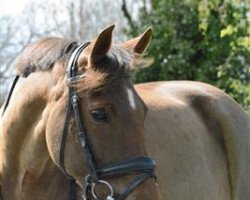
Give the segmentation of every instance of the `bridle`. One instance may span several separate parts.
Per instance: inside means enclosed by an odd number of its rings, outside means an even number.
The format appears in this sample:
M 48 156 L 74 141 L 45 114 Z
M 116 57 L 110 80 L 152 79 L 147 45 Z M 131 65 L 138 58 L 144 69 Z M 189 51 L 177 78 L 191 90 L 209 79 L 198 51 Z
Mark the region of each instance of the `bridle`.
M 76 47 L 71 56 L 68 64 L 67 71 L 67 76 L 69 88 L 69 98 L 64 127 L 61 136 L 59 152 L 59 167 L 70 180 L 70 191 L 69 200 L 76 200 L 76 180 L 66 172 L 64 161 L 64 154 L 66 143 L 67 136 L 68 132 L 68 126 L 72 115 L 74 116 L 77 128 L 77 133 L 88 169 L 89 173 L 85 178 L 85 186 L 83 199 L 90 200 L 94 199 L 98 200 L 102 200 L 103 198 L 100 197 L 95 190 L 96 186 L 101 184 L 105 186 L 110 190 L 110 194 L 104 199 L 108 200 L 125 200 L 133 190 L 145 181 L 150 178 L 156 178 L 154 170 L 155 166 L 155 161 L 148 157 L 137 157 L 133 158 L 123 161 L 111 164 L 100 168 L 97 164 L 94 153 L 92 149 L 89 141 L 88 136 L 84 127 L 81 115 L 80 99 L 77 94 L 77 93 L 71 86 L 74 82 L 87 76 L 87 73 L 80 75 L 76 75 L 76 63 L 80 53 L 91 43 L 87 42 Z M 131 174 L 139 174 L 127 187 L 124 191 L 120 194 L 115 193 L 112 186 L 104 179 Z M 3 109 L 2 116 L 7 108 L 12 94 L 19 77 L 17 74 L 13 83 Z M 2 195 L 0 190 L 0 200 L 4 200 L 3 199 Z M 72 46 L 74 46 L 77 44 L 73 41 Z
M 139 157 L 133 158 L 123 161 L 112 164 L 99 168 L 87 134 L 85 129 L 81 115 L 80 99 L 75 89 L 70 86 L 78 79 L 83 78 L 88 75 L 85 73 L 81 75 L 76 75 L 76 63 L 80 54 L 90 43 L 89 42 L 80 45 L 74 50 L 70 58 L 67 69 L 67 76 L 69 88 L 69 96 L 68 107 L 66 115 L 65 122 L 61 137 L 61 142 L 59 150 L 59 163 L 60 167 L 65 174 L 72 180 L 71 185 L 74 188 L 75 179 L 68 174 L 65 169 L 64 160 L 64 154 L 66 139 L 68 131 L 68 125 L 72 114 L 74 116 L 77 128 L 77 133 L 88 169 L 89 173 L 85 178 L 85 184 L 84 199 L 89 200 L 95 199 L 100 200 L 103 199 L 96 193 L 95 189 L 96 185 L 102 184 L 110 189 L 110 194 L 104 199 L 109 200 L 125 200 L 133 190 L 145 181 L 150 178 L 155 178 L 154 167 L 155 169 L 155 161 L 148 157 Z M 131 174 L 134 173 L 139 174 L 121 194 L 116 194 L 114 191 L 112 186 L 104 179 L 108 178 Z M 75 197 L 75 196 L 71 191 L 71 199 Z

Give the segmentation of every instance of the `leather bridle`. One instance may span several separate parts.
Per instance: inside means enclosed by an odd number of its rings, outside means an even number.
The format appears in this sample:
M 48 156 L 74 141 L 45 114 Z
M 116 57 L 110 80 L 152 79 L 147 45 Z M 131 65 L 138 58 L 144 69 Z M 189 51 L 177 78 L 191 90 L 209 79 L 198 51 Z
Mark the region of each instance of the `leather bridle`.
M 96 195 L 95 186 L 101 184 L 105 185 L 110 190 L 110 194 L 104 199 L 109 200 L 115 199 L 116 200 L 125 200 L 133 190 L 146 180 L 150 178 L 155 178 L 154 167 L 155 169 L 155 161 L 148 157 L 139 157 L 133 158 L 123 161 L 112 164 L 99 168 L 87 134 L 82 119 L 80 103 L 80 99 L 72 85 L 77 79 L 82 79 L 88 75 L 85 73 L 81 75 L 76 75 L 76 63 L 80 54 L 90 43 L 89 42 L 80 45 L 74 50 L 70 58 L 67 69 L 67 77 L 69 84 L 69 96 L 68 107 L 66 115 L 65 122 L 61 138 L 61 142 L 59 152 L 59 163 L 60 167 L 68 177 L 72 180 L 71 184 L 74 188 L 75 179 L 68 174 L 65 169 L 64 160 L 64 154 L 66 139 L 68 131 L 68 125 L 72 114 L 74 116 L 77 128 L 77 133 L 88 169 L 89 173 L 85 178 L 85 184 L 84 199 L 89 200 L 95 199 L 100 200 L 102 199 L 97 193 Z M 115 176 L 128 175 L 131 174 L 139 174 L 128 187 L 124 190 L 122 194 L 118 194 L 114 192 L 113 187 L 104 179 L 113 177 Z M 69 198 L 74 198 L 75 195 L 71 191 L 71 197 Z
M 148 157 L 138 157 L 119 162 L 102 167 L 98 167 L 91 145 L 89 141 L 88 136 L 84 127 L 81 115 L 80 100 L 78 96 L 76 91 L 70 86 L 78 80 L 83 78 L 87 76 L 87 73 L 80 75 L 76 75 L 76 63 L 80 53 L 91 43 L 87 42 L 76 47 L 71 56 L 68 64 L 67 71 L 67 76 L 69 88 L 69 95 L 68 106 L 65 121 L 64 127 L 62 132 L 59 151 L 59 166 L 64 173 L 70 180 L 70 193 L 69 200 L 76 200 L 76 180 L 71 176 L 67 172 L 65 168 L 64 159 L 64 154 L 66 143 L 67 136 L 68 132 L 68 126 L 72 115 L 74 116 L 77 128 L 77 133 L 88 169 L 89 173 L 85 178 L 85 187 L 83 199 L 88 200 L 93 200 L 91 199 L 102 200 L 102 198 L 96 193 L 95 189 L 96 185 L 102 184 L 106 186 L 110 190 L 110 194 L 104 199 L 109 200 L 125 200 L 133 190 L 145 181 L 150 178 L 156 178 L 154 170 L 155 166 L 155 161 Z M 124 191 L 120 194 L 115 193 L 112 186 L 104 179 L 131 174 L 139 174 L 127 187 Z M 2 114 L 3 115 L 9 103 L 12 94 L 19 77 L 17 74 L 13 83 L 10 91 L 4 106 Z M 3 199 L 2 195 L 0 190 L 0 200 Z M 76 46 L 75 42 L 70 46 Z

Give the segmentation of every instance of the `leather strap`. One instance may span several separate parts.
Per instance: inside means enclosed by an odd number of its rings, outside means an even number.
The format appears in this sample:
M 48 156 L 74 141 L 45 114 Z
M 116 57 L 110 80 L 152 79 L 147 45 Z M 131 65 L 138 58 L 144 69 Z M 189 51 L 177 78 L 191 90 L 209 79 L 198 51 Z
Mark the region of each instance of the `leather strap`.
M 118 200 L 125 200 L 129 195 L 130 194 L 140 185 L 148 179 L 151 178 L 155 178 L 155 175 L 153 171 L 151 171 L 153 172 L 145 173 L 141 175 L 131 182 L 131 183 L 125 190 L 117 199 Z
M 70 180 L 70 184 L 69 188 L 70 186 L 69 196 L 69 200 L 76 200 L 77 196 L 77 192 L 76 194 L 77 188 L 77 184 L 75 180 L 76 179 L 72 179 Z
M 20 75 L 16 75 L 12 84 L 6 100 L 4 106 L 2 113 L 2 117 L 4 115 L 5 111 L 7 108 L 9 104 L 10 99 L 12 95 L 12 94 L 17 82 L 18 82 L 19 76 Z
M 1 190 L 1 185 L 0 187 L 0 200 L 4 200 L 3 197 Z
M 72 114 L 72 107 L 70 101 L 68 101 L 67 106 L 67 108 L 65 120 L 62 134 L 61 135 L 60 145 L 59 150 L 59 162 L 60 168 L 66 176 L 70 179 L 72 179 L 72 177 L 67 173 L 65 169 L 64 152 L 66 145 L 67 134 L 68 130 L 68 126 L 70 119 L 70 118 Z
M 124 161 L 123 161 L 106 166 L 100 169 L 98 169 L 98 176 L 102 177 L 100 178 L 105 178 L 113 176 L 121 175 L 130 173 L 135 172 L 141 172 L 150 171 L 154 169 L 156 165 L 155 162 L 155 161 L 148 157 L 136 157 L 138 158 L 134 158 Z
M 66 140 L 68 131 L 68 127 L 71 116 L 73 112 L 73 109 L 71 99 L 73 91 L 69 86 L 69 92 L 68 90 L 69 95 L 69 99 L 68 101 L 66 114 L 65 121 L 61 137 L 59 151 L 59 165 L 65 175 L 70 179 L 75 179 L 69 175 L 66 171 L 65 168 L 64 153 L 66 145 Z M 69 81 L 71 77 L 75 77 L 75 68 L 77 59 L 82 50 L 89 45 L 89 43 L 85 43 L 79 46 L 75 46 L 78 44 L 75 42 L 71 43 L 73 44 L 71 48 L 76 48 L 72 54 L 69 61 L 67 68 L 67 73 Z
M 69 199 L 71 200 L 75 200 L 77 195 L 76 194 L 76 189 L 77 185 L 75 179 L 67 173 L 65 168 L 64 151 L 65 151 L 67 135 L 69 122 L 73 111 L 72 103 L 71 99 L 73 92 L 71 88 L 69 86 L 69 92 L 68 90 L 69 95 L 69 99 L 68 101 L 66 114 L 65 121 L 61 137 L 59 151 L 59 164 L 61 169 L 67 178 L 68 177 L 70 180 L 70 190 Z M 88 43 L 83 44 L 79 46 L 78 47 L 76 42 L 73 42 L 70 48 L 70 49 L 75 48 L 76 48 L 70 58 L 70 60 L 67 68 L 68 80 L 71 84 L 78 80 L 83 75 L 77 76 L 76 77 L 74 73 L 75 71 L 74 67 L 75 69 L 77 59 L 79 55 L 84 48 L 90 44 Z
M 95 158 L 89 142 L 88 137 L 84 128 L 81 117 L 80 108 L 79 99 L 76 93 L 75 92 L 72 96 L 71 101 L 73 108 L 75 118 L 78 131 L 77 132 L 81 145 L 84 151 L 86 161 L 88 165 L 91 176 L 91 181 L 95 182 L 97 179 L 97 166 Z

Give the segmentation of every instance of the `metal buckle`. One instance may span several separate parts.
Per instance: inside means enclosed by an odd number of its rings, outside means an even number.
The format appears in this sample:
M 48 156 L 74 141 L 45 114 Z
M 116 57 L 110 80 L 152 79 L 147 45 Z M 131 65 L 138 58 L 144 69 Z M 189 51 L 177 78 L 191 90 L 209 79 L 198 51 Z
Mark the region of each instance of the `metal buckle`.
M 106 198 L 106 200 L 114 200 L 113 196 L 114 194 L 113 187 L 107 182 L 103 180 L 99 180 L 94 183 L 92 183 L 91 187 L 91 191 L 94 198 L 96 199 L 100 199 L 100 198 L 96 193 L 95 188 L 98 184 L 102 184 L 108 187 L 110 191 L 110 193 Z

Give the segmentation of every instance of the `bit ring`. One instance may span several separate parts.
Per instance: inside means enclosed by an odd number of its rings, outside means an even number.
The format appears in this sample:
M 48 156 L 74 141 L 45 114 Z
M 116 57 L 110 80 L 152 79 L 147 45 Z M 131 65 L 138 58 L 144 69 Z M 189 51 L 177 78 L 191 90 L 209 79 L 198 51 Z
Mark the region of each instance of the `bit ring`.
M 99 180 L 94 183 L 92 183 L 91 190 L 93 197 L 96 199 L 100 198 L 96 193 L 95 189 L 96 185 L 101 184 L 102 184 L 109 188 L 110 192 L 110 194 L 106 197 L 113 197 L 114 193 L 113 188 L 107 181 L 101 180 Z

